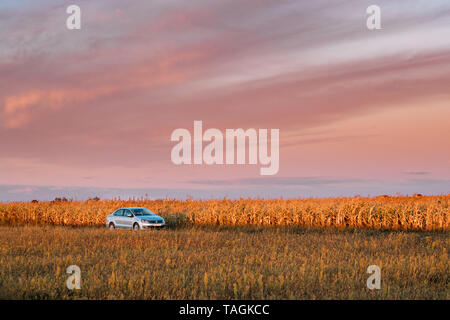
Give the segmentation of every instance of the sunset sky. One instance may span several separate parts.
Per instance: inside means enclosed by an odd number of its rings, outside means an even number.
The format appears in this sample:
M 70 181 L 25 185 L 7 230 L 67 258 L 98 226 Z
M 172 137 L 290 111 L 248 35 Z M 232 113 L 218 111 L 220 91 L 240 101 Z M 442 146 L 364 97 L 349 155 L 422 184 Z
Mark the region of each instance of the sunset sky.
M 329 1 L 235 0 L 231 1 L 197 0 L 118 1 L 1 0 L 0 5 L 0 201 L 47 199 L 65 196 L 74 198 L 127 196 L 216 198 L 225 197 L 311 197 L 392 194 L 450 194 L 450 0 L 343 0 Z M 193 131 L 194 120 L 202 120 L 204 129 L 280 128 L 280 169 L 276 176 L 259 175 L 260 165 L 174 165 L 169 157 L 175 143 L 170 141 L 171 132 L 179 127 Z M 71 4 L 80 5 L 82 13 L 82 30 L 68 30 L 66 8 Z M 366 8 L 374 3 L 381 7 L 382 30 L 368 30 Z

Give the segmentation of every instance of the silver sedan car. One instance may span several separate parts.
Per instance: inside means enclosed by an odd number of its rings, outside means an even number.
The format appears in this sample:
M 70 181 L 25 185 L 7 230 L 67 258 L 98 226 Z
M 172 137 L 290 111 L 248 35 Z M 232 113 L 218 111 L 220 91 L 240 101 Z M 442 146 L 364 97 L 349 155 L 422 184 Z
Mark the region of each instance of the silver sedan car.
M 145 208 L 137 207 L 128 207 L 126 208 L 122 208 L 117 210 L 113 213 L 107 216 L 107 221 L 106 226 L 111 229 L 120 228 L 131 228 L 134 230 L 146 229 L 155 228 L 165 228 L 165 222 L 163 218 L 157 215 L 151 211 Z

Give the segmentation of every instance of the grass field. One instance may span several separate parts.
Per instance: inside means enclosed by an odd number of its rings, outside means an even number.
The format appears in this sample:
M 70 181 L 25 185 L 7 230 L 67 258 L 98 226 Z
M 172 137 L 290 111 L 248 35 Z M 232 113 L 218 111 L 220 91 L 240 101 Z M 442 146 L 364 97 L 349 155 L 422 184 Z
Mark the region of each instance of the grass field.
M 450 243 L 447 232 L 420 232 L 314 229 L 273 227 L 266 228 L 246 227 L 194 227 L 156 231 L 133 232 L 129 230 L 109 230 L 98 228 L 34 227 L 0 227 L 0 299 L 207 299 L 449 299 L 449 278 L 450 272 L 447 249 Z M 82 289 L 71 291 L 66 288 L 66 268 L 73 263 L 81 268 Z M 373 263 L 381 268 L 382 277 L 381 289 L 372 291 L 366 288 L 366 268 Z
M 450 268 L 447 249 L 450 245 L 448 214 L 449 195 L 440 197 L 371 199 L 367 198 L 308 200 L 172 201 L 103 201 L 48 203 L 22 203 L 0 204 L 0 299 L 449 299 Z M 103 225 L 105 216 L 116 208 L 130 205 L 143 205 L 162 215 L 169 223 L 169 229 L 134 232 L 130 230 L 107 230 Z M 81 290 L 68 290 L 65 283 L 68 276 L 65 269 L 70 265 L 78 265 L 81 269 Z M 369 265 L 378 265 L 381 269 L 381 290 L 369 290 L 366 286 L 367 275 L 366 270 Z

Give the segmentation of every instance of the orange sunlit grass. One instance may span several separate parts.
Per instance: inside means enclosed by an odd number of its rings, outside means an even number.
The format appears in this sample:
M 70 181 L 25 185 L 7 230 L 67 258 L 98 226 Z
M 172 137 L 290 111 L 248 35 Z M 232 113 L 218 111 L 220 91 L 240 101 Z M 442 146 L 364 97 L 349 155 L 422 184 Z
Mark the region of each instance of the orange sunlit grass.
M 449 215 L 450 195 L 442 196 L 407 197 L 346 198 L 310 199 L 271 199 L 211 200 L 201 201 L 185 200 L 131 200 L 127 201 L 117 200 L 76 202 L 72 201 L 29 203 L 23 202 L 0 204 L 0 225 L 25 225 L 23 224 L 74 226 L 103 226 L 106 222 L 106 216 L 119 207 L 138 206 L 146 207 L 165 218 L 169 226 L 193 225 L 240 226 L 259 226 L 324 227 L 374 229 L 446 231 L 450 230 Z

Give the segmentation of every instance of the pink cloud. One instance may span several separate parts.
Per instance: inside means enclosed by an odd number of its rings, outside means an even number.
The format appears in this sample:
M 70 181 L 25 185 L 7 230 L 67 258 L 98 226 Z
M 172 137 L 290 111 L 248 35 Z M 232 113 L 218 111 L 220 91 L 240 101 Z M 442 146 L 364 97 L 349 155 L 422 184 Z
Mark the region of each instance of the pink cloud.
M 12 32 L 1 39 L 0 47 L 5 54 L 0 61 L 0 159 L 37 159 L 26 175 L 7 161 L 1 169 L 15 172 L 8 175 L 8 181 L 59 180 L 67 171 L 67 182 L 78 183 L 77 177 L 96 176 L 90 183 L 112 183 L 114 176 L 139 178 L 144 167 L 153 182 L 173 184 L 198 175 L 221 176 L 254 174 L 251 168 L 222 170 L 218 168 L 180 169 L 171 167 L 169 136 L 174 128 L 190 128 L 194 120 L 202 119 L 207 127 L 223 128 L 280 128 L 285 157 L 306 161 L 306 169 L 317 175 L 323 170 L 371 172 L 397 170 L 410 152 L 404 141 L 417 128 L 430 129 L 423 134 L 440 142 L 437 132 L 444 128 L 441 119 L 444 112 L 434 115 L 436 128 L 427 125 L 413 124 L 405 109 L 415 107 L 423 101 L 423 109 L 441 110 L 436 105 L 450 98 L 447 87 L 450 80 L 450 47 L 437 37 L 446 30 L 444 23 L 437 28 L 442 18 L 439 8 L 426 11 L 414 18 L 393 22 L 379 34 L 370 34 L 354 20 L 360 8 L 352 9 L 353 3 L 345 2 L 335 12 L 320 2 L 239 1 L 232 4 L 202 1 L 187 7 L 182 4 L 148 6 L 145 2 L 126 5 L 121 1 L 101 2 L 85 8 L 88 12 L 102 12 L 100 19 L 88 18 L 86 29 L 81 33 L 69 34 L 54 27 L 57 23 L 47 11 L 49 3 L 22 15 L 20 20 L 13 14 L 2 20 Z M 365 122 L 368 127 L 392 129 L 391 137 L 401 137 L 402 145 L 388 149 L 396 156 L 391 162 L 384 159 L 385 145 L 394 140 L 373 132 L 351 132 L 352 127 L 335 129 L 339 123 L 366 116 L 378 119 L 378 114 L 395 110 L 405 115 L 394 124 L 378 123 L 374 120 Z M 445 156 L 444 151 L 430 149 L 432 141 L 416 148 L 427 151 L 422 164 L 414 152 L 415 166 L 443 174 L 442 165 L 435 164 L 435 158 Z M 284 175 L 309 175 L 293 160 L 280 169 Z M 378 49 L 368 58 L 369 48 L 351 47 L 362 39 L 372 47 L 389 44 L 389 55 Z M 403 48 L 401 35 L 406 29 L 415 43 L 413 48 Z M 322 130 L 326 133 L 304 137 L 308 131 Z M 433 37 L 423 39 L 423 30 L 433 31 Z M 37 21 L 45 21 L 44 25 L 35 26 Z M 339 158 L 333 163 L 323 159 Z M 340 46 L 354 49 L 339 51 Z M 341 156 L 339 147 L 348 154 Z M 376 163 L 380 163 L 380 169 L 373 169 Z M 331 18 L 332 25 L 323 22 Z M 105 171 L 98 175 L 93 170 Z

